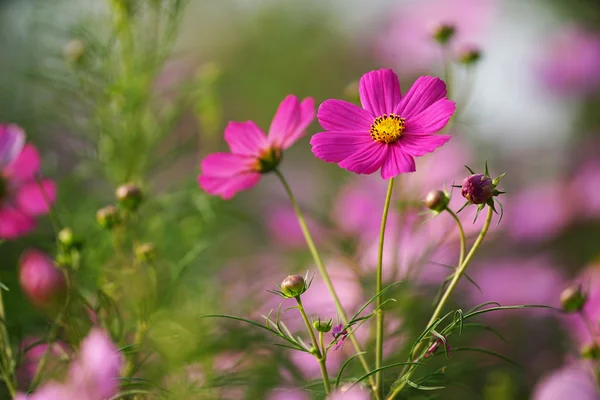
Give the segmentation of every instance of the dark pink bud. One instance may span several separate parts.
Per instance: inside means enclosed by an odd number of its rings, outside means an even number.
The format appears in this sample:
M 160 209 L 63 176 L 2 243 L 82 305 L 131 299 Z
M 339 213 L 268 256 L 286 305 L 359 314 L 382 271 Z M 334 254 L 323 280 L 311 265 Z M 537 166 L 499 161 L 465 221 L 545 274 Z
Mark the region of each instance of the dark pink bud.
M 462 184 L 462 195 L 469 201 L 474 204 L 484 204 L 494 196 L 494 185 L 491 178 L 484 174 L 476 174 L 466 177 Z
M 66 281 L 62 271 L 56 267 L 51 257 L 41 251 L 33 249 L 29 249 L 23 253 L 20 260 L 19 275 L 19 281 L 23 292 L 34 305 L 43 308 L 52 308 L 61 304 L 67 291 Z

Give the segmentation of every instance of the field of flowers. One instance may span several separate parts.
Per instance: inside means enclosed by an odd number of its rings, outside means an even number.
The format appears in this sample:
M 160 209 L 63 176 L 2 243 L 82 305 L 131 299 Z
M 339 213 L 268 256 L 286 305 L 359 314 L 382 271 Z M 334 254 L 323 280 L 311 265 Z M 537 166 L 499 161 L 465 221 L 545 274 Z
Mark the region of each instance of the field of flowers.
M 31 400 L 203 399 L 248 400 L 370 399 L 600 400 L 600 6 L 596 0 L 376 0 L 286 1 L 264 0 L 0 0 L 0 399 Z

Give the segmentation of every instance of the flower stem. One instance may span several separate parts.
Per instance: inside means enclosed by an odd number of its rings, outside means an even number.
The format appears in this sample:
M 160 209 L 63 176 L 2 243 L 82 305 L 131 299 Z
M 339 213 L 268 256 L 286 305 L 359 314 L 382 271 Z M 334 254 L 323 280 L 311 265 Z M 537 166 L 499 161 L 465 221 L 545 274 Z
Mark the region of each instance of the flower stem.
M 489 229 L 494 211 L 491 207 L 488 207 L 488 213 L 485 222 L 479 235 L 464 260 L 459 266 L 455 273 L 453 278 L 437 306 L 426 326 L 429 327 L 441 314 L 442 310 L 466 269 L 471 260 L 483 241 Z M 392 400 L 401 392 L 414 372 L 416 368 L 414 365 L 401 377 L 401 382 L 392 391 L 388 396 L 386 400 Z M 422 346 L 423 340 L 415 348 L 414 353 L 418 353 Z
M 466 238 L 464 230 L 461 222 L 456 213 L 451 210 L 452 209 L 446 208 L 446 210 L 452 217 L 455 221 L 459 230 L 460 242 L 461 245 L 460 250 L 460 254 L 459 259 L 458 266 L 461 266 L 464 261 L 464 259 L 466 251 Z
M 307 316 L 301 301 L 300 295 L 295 297 L 298 304 L 298 309 L 300 313 L 308 331 L 312 341 L 312 345 L 314 349 L 313 355 L 315 356 L 319 364 L 324 385 L 326 394 L 330 394 L 330 384 L 327 370 L 326 365 L 326 357 L 325 353 L 321 351 L 319 344 L 323 342 L 322 333 L 319 333 L 320 340 L 318 342 L 314 333 L 313 328 Z
M 12 354 L 8 332 L 6 328 L 6 323 L 2 292 L 4 290 L 0 285 L 0 322 L 1 326 L 0 331 L 1 336 L 0 341 L 3 361 L 2 372 L 2 376 L 6 386 L 12 398 L 16 395 L 16 391 L 14 377 L 14 372 L 12 360 Z
M 337 311 L 345 326 L 348 322 L 348 317 L 342 306 L 339 298 L 332 283 L 331 279 L 317 250 L 303 215 L 287 181 L 278 169 L 274 171 L 280 180 L 289 198 L 295 212 L 306 242 L 317 267 L 335 303 Z M 370 373 L 370 369 L 359 343 L 353 334 L 349 334 L 350 339 L 361 363 L 366 373 Z M 369 382 L 374 393 L 376 399 L 381 399 L 376 388 L 374 377 L 369 376 Z
M 382 279 L 383 267 L 383 254 L 385 234 L 389 209 L 393 190 L 394 178 L 390 178 L 389 181 L 382 217 L 378 253 L 378 263 L 376 281 L 376 294 L 379 294 L 383 289 Z M 382 308 L 383 300 L 382 296 L 377 296 L 377 303 L 376 328 L 376 362 L 375 367 L 377 370 L 382 367 L 383 355 L 384 316 L 384 312 Z M 376 384 L 377 390 L 382 397 L 383 393 L 382 372 L 378 371 L 376 374 Z

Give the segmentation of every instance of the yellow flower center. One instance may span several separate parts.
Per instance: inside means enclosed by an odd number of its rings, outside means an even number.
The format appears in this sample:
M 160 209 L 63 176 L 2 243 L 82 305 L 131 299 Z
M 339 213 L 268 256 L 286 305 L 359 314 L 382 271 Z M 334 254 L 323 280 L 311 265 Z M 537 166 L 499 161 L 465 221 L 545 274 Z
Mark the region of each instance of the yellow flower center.
M 370 133 L 371 137 L 376 141 L 387 144 L 395 142 L 401 137 L 405 127 L 405 119 L 393 114 L 388 115 L 384 114 L 383 116 L 376 118 L 371 126 Z

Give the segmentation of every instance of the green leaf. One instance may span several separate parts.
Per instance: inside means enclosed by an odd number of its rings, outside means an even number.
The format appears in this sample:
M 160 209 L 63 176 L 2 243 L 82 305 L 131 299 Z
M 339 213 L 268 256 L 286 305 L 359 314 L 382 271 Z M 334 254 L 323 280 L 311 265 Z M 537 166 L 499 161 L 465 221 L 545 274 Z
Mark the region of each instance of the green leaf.
M 421 385 L 411 381 L 408 379 L 404 379 L 408 385 L 414 388 L 421 390 L 429 391 L 434 390 L 438 390 L 445 389 L 445 386 L 427 386 Z
M 208 315 L 203 315 L 198 317 L 199 319 L 210 318 L 222 318 L 234 320 L 249 323 L 247 324 L 253 325 L 270 332 L 273 332 L 273 330 L 261 324 L 251 320 L 240 317 L 222 314 L 206 314 Z
M 555 308 L 550 306 L 542 305 L 517 305 L 515 306 L 501 306 L 488 308 L 470 312 L 464 315 L 464 319 L 470 318 L 476 315 L 482 314 L 495 311 L 504 310 L 524 309 L 527 308 L 544 308 L 551 309 L 555 310 Z
M 337 375 L 335 382 L 335 387 L 338 388 L 342 377 L 343 372 L 350 362 L 361 355 L 363 355 L 367 353 L 368 352 L 363 352 L 355 354 L 346 360 L 342 365 Z
M 368 300 L 354 315 L 350 320 L 350 321 L 354 321 L 369 305 L 370 304 L 387 291 L 391 288 L 398 285 L 402 283 L 403 282 L 396 282 L 387 286 Z
M 476 328 L 483 329 L 489 331 L 493 333 L 500 339 L 505 343 L 509 343 L 507 341 L 502 334 L 501 334 L 495 329 L 487 325 L 479 323 L 467 323 L 462 325 L 465 328 Z
M 414 355 L 413 353 L 415 348 L 431 330 L 436 328 L 441 322 L 451 314 L 455 311 L 451 311 L 442 317 L 437 319 L 429 326 L 424 330 L 414 343 L 411 348 L 409 354 L 410 359 L 414 359 Z
M 480 348 L 466 347 L 459 347 L 453 349 L 453 352 L 462 351 L 468 351 L 479 352 L 485 354 L 494 356 L 507 362 L 520 369 L 524 369 L 524 367 L 518 363 L 514 361 L 509 358 L 498 353 L 490 350 Z
M 403 362 L 399 363 L 396 363 L 387 365 L 373 370 L 368 373 L 365 374 L 352 383 L 348 388 L 348 390 L 365 379 L 374 374 L 380 371 L 391 368 L 399 366 L 412 365 L 421 365 L 424 363 L 414 362 Z

